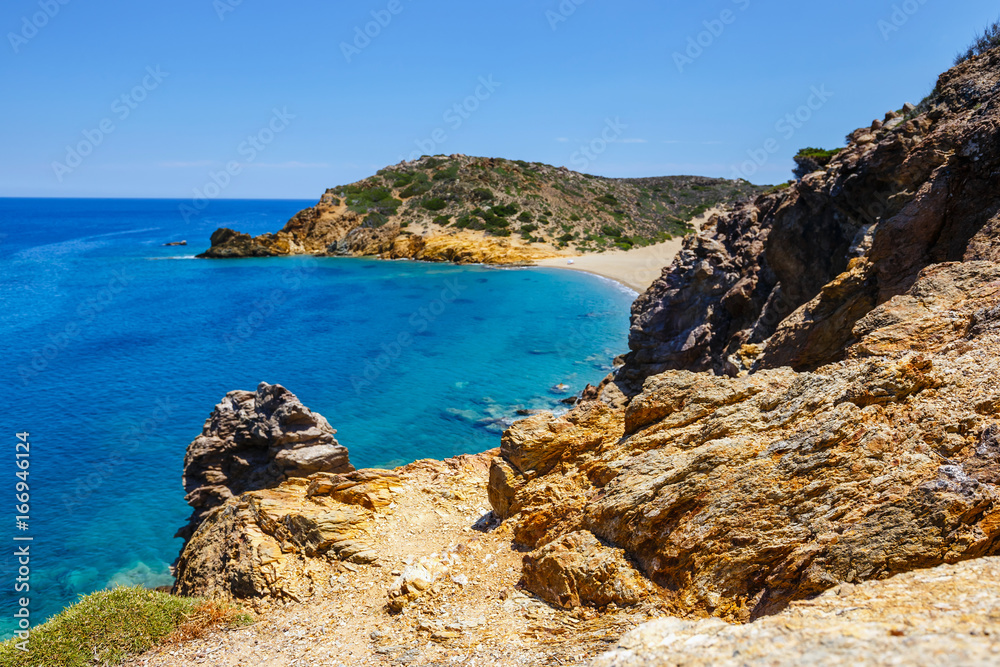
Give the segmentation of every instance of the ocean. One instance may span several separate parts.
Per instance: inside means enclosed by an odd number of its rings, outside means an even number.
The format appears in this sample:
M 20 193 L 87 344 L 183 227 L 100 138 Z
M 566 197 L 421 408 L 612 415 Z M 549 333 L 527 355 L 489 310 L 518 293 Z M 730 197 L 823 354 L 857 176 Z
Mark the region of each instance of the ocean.
M 213 201 L 196 220 L 184 221 L 177 200 L 0 199 L 0 348 L 5 381 L 0 454 L 0 531 L 0 609 L 12 610 L 18 597 L 29 596 L 34 626 L 85 594 L 113 585 L 170 585 L 169 567 L 182 543 L 173 536 L 189 514 L 181 481 L 183 455 L 214 406 L 231 389 L 254 389 L 261 381 L 282 384 L 331 422 L 356 467 L 392 467 L 420 459 L 479 452 L 499 445 L 501 431 L 520 410 L 566 408 L 559 401 L 607 375 L 613 357 L 627 350 L 628 312 L 634 293 L 612 282 L 587 274 L 556 269 L 509 269 L 350 258 L 195 259 L 216 227 L 225 226 L 255 234 L 275 230 L 311 201 Z M 19 566 L 15 549 L 30 547 L 30 592 L 14 592 Z M 28 513 L 17 510 L 16 483 L 28 480 Z M 16 459 L 17 433 L 29 433 L 30 456 Z M 0 638 L 11 637 L 15 621 L 5 612 L 0 619 Z M 28 475 L 17 478 L 18 460 L 28 460 Z M 163 246 L 184 239 L 189 246 Z

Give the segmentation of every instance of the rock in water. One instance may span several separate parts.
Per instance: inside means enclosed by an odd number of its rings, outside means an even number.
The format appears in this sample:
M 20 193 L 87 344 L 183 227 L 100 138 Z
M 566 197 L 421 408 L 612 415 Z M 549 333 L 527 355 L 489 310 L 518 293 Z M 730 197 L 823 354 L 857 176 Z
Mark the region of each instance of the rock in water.
M 202 433 L 189 446 L 185 457 L 183 477 L 187 501 L 194 509 L 188 524 L 178 531 L 178 536 L 188 540 L 208 513 L 232 497 L 248 491 L 272 488 L 293 477 L 305 477 L 318 472 L 345 473 L 354 471 L 345 448 L 334 437 L 335 432 L 324 417 L 306 408 L 293 393 L 281 386 L 261 383 L 255 392 L 231 391 L 215 408 L 203 427 Z

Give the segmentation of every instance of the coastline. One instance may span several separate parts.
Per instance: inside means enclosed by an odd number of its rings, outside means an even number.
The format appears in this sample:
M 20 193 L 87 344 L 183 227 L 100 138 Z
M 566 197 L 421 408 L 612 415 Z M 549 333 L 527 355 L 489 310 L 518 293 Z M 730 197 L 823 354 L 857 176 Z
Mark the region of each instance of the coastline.
M 682 248 L 685 237 L 678 237 L 658 244 L 632 249 L 627 251 L 619 250 L 579 255 L 567 254 L 559 257 L 536 260 L 534 266 L 565 269 L 586 272 L 617 282 L 634 291 L 639 295 L 645 292 L 662 273 L 663 269 L 669 266 Z M 698 230 L 715 215 L 723 213 L 723 207 L 714 207 L 690 222 Z
M 683 238 L 678 238 L 658 244 L 624 251 L 619 250 L 600 253 L 537 260 L 533 266 L 549 268 L 556 268 L 590 273 L 619 283 L 639 294 L 644 293 L 661 274 L 664 267 L 669 266 L 683 245 Z

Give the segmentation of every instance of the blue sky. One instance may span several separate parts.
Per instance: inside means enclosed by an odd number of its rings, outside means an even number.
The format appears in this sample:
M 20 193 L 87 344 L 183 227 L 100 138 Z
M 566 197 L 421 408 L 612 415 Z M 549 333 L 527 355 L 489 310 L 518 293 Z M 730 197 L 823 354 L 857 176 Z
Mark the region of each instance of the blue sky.
M 940 0 L 845 0 L 835 3 L 769 2 L 762 0 L 669 1 L 551 0 L 367 0 L 266 2 L 262 0 L 101 0 L 7 0 L 0 11 L 0 79 L 3 88 L 0 164 L 0 196 L 189 197 L 214 182 L 223 198 L 317 198 L 325 188 L 361 179 L 384 166 L 419 153 L 461 153 L 540 161 L 609 176 L 696 174 L 731 177 L 740 172 L 759 184 L 788 180 L 794 154 L 801 146 L 841 146 L 845 134 L 907 101 L 918 102 L 976 32 L 998 17 L 997 3 L 975 0 L 951 3 Z

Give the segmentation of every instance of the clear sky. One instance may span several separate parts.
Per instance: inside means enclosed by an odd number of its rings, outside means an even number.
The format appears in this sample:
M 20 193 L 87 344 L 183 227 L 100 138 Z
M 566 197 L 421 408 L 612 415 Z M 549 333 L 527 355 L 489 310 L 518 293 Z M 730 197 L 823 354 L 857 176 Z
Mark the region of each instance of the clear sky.
M 2 102 L 0 196 L 189 197 L 215 180 L 220 198 L 317 198 L 325 188 L 361 179 L 384 166 L 421 153 L 460 153 L 547 162 L 610 177 L 691 174 L 731 177 L 738 172 L 761 184 L 789 179 L 792 155 L 802 146 L 839 147 L 845 134 L 907 101 L 918 103 L 975 33 L 999 16 L 996 3 L 983 0 L 842 0 L 838 2 L 573 0 L 291 0 L 281 3 L 262 0 L 6 0 L 0 10 Z

